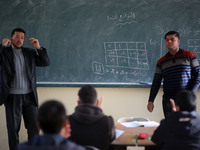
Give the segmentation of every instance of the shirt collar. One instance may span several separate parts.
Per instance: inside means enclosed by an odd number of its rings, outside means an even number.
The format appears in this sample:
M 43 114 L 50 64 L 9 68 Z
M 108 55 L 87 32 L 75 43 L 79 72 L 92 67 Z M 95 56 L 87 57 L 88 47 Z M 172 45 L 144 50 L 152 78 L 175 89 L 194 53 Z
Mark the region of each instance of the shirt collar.
M 180 54 L 184 53 L 183 52 L 182 48 L 181 50 L 180 48 L 177 53 L 175 55 Z M 166 57 L 175 56 L 173 55 L 172 55 L 169 51 L 166 55 Z

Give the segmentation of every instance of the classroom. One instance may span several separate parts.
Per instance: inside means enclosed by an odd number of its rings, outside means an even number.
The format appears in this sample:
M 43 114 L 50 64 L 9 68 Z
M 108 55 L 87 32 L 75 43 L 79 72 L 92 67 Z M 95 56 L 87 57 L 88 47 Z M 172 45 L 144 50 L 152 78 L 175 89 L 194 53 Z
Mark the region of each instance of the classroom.
M 37 80 L 39 104 L 51 99 L 57 99 L 64 103 L 67 109 L 68 114 L 73 113 L 76 106 L 78 97 L 77 95 L 79 88 L 85 84 L 92 84 L 97 89 L 98 97 L 103 97 L 103 113 L 113 116 L 115 121 L 121 117 L 145 117 L 153 121 L 159 121 L 164 118 L 162 107 L 162 98 L 163 90 L 161 87 L 154 103 L 155 107 L 152 113 L 147 110 L 147 106 L 151 85 L 153 78 L 157 60 L 167 52 L 165 45 L 164 36 L 169 30 L 175 30 L 179 32 L 181 39 L 180 48 L 194 52 L 200 63 L 200 17 L 199 13 L 200 3 L 198 0 L 189 1 L 183 0 L 170 0 L 166 1 L 154 0 L 34 0 L 9 0 L 0 2 L 1 6 L 0 14 L 1 23 L 0 40 L 10 36 L 10 31 L 16 27 L 21 27 L 25 29 L 27 33 L 27 38 L 31 37 L 35 37 L 40 40 L 40 44 L 46 48 L 50 57 L 51 63 L 49 67 L 37 69 Z M 0 149 L 4 150 L 8 149 L 8 142 L 5 113 L 5 109 L 3 105 L 0 108 Z M 25 130 L 23 120 L 20 132 L 20 142 L 24 141 L 28 138 Z M 200 112 L 200 90 L 196 91 L 197 99 L 197 111 Z M 25 39 L 25 46 L 31 46 Z

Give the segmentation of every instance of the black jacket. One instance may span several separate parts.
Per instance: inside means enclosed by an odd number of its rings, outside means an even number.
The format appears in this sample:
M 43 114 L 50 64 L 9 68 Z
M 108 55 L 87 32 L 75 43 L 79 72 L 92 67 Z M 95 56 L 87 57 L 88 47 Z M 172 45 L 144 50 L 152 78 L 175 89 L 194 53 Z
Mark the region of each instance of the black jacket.
M 96 147 L 100 149 L 100 150 L 104 150 L 108 149 L 110 142 L 112 142 L 115 138 L 115 132 L 114 121 L 112 117 L 104 115 L 101 109 L 98 107 L 91 105 L 81 104 L 75 108 L 75 113 L 69 116 L 69 120 L 71 125 L 71 136 L 69 139 L 77 143 L 78 144 L 87 146 L 88 145 Z
M 155 131 L 152 137 L 152 141 L 163 148 L 163 150 L 199 150 L 200 148 L 200 124 L 199 126 L 200 120 L 200 115 L 195 111 L 190 112 L 184 111 L 180 112 L 174 112 L 168 115 L 166 119 L 162 120 L 160 125 Z
M 35 97 L 35 103 L 38 107 L 38 99 L 36 89 L 36 66 L 43 66 L 41 67 L 48 66 L 50 63 L 50 61 L 45 48 L 36 51 L 35 49 L 27 48 L 22 47 L 22 52 L 24 56 L 25 66 L 27 75 L 30 82 L 31 87 Z M 14 61 L 14 56 L 13 51 L 11 46 L 9 47 L 4 47 L 0 46 L 0 61 L 1 69 L 2 85 L 2 89 L 0 97 L 0 105 L 4 104 L 5 100 L 6 100 L 10 90 L 10 86 L 12 81 L 14 77 L 15 72 Z
M 61 136 L 57 134 L 45 134 L 40 136 L 38 135 L 37 135 L 32 139 L 27 142 L 23 143 L 18 145 L 17 150 L 85 150 L 87 149 L 83 147 L 72 142 Z

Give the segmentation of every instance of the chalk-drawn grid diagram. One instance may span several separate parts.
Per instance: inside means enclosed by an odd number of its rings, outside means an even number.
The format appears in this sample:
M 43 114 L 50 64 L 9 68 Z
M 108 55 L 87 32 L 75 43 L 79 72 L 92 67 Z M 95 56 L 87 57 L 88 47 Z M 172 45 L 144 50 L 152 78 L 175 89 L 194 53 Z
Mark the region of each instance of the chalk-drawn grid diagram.
M 200 39 L 189 39 L 188 42 L 188 47 L 189 51 L 193 52 L 198 60 L 200 60 Z
M 146 43 L 144 42 L 104 42 L 104 46 L 106 55 L 106 66 L 109 67 L 113 67 L 126 68 L 144 70 L 148 70 L 149 68 L 147 53 L 146 47 Z

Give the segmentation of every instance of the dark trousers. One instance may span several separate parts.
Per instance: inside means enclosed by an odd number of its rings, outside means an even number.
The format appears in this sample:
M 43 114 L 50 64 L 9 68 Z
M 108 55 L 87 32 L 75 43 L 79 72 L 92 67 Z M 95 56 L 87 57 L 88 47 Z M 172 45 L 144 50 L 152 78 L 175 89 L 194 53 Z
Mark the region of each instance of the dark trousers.
M 7 126 L 8 137 L 9 145 L 10 150 L 15 150 L 16 147 L 19 142 L 19 137 L 18 133 L 20 129 L 21 121 L 22 114 L 23 116 L 25 127 L 27 129 L 28 137 L 29 141 L 34 135 L 39 133 L 39 131 L 36 125 L 36 119 L 37 107 L 35 104 L 34 97 L 33 93 L 30 93 L 26 94 L 10 94 L 7 99 L 4 105 L 5 105 Z
M 162 103 L 163 107 L 163 110 L 165 118 L 166 118 L 167 115 L 172 112 L 172 107 L 170 102 L 170 98 L 163 97 Z

